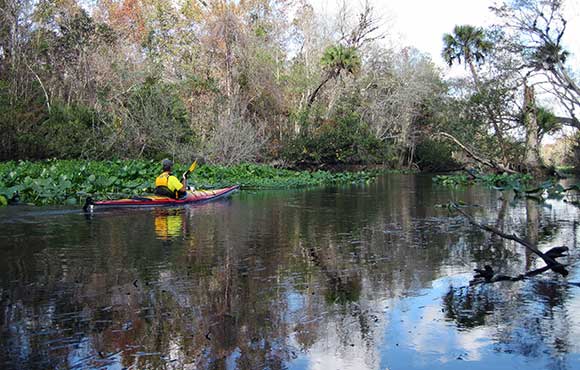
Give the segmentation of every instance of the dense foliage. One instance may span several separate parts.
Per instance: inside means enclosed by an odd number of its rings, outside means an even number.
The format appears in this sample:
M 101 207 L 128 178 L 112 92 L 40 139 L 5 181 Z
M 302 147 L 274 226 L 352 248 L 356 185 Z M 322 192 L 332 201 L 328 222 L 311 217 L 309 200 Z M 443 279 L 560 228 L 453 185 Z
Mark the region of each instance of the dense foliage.
M 458 174 L 454 175 L 440 175 L 433 177 L 433 182 L 446 186 L 464 186 L 476 183 L 494 187 L 498 190 L 511 189 L 519 189 L 530 185 L 532 178 L 531 176 L 526 174 L 522 175 L 518 174 L 513 175 L 507 174 L 478 174 L 474 175 L 466 174 Z
M 302 132 L 286 144 L 281 155 L 287 160 L 305 163 L 315 163 L 338 164 L 380 163 L 386 161 L 389 146 L 375 137 L 356 113 L 348 113 L 337 117 L 335 120 L 326 120 L 314 129 L 310 129 L 304 122 Z
M 316 13 L 308 1 L 260 0 L 247 1 L 127 0 L 90 2 L 75 0 L 0 0 L 0 160 L 39 159 L 158 159 L 168 156 L 185 162 L 193 155 L 204 157 L 209 163 L 229 165 L 248 162 L 314 163 L 318 165 L 374 163 L 401 169 L 418 168 L 431 172 L 466 164 L 462 158 L 450 155 L 470 149 L 483 165 L 502 171 L 530 171 L 542 165 L 539 150 L 543 136 L 561 130 L 563 123 L 579 129 L 580 124 L 574 115 L 579 106 L 580 85 L 567 64 L 569 54 L 564 47 L 566 20 L 562 17 L 563 1 L 555 0 L 508 1 L 493 11 L 503 23 L 488 29 L 459 24 L 442 37 L 442 56 L 449 65 L 460 63 L 468 67 L 469 77 L 444 80 L 441 69 L 426 55 L 410 46 L 395 48 L 376 40 L 393 37 L 381 28 L 382 22 L 368 1 L 357 7 L 344 2 L 336 17 Z M 557 117 L 536 104 L 534 84 L 546 80 L 541 89 L 554 94 L 570 117 Z M 456 141 L 441 140 L 441 132 L 451 135 Z M 574 155 L 560 156 L 572 163 Z
M 427 138 L 418 143 L 415 155 L 415 161 L 421 170 L 427 172 L 439 172 L 453 170 L 460 168 L 460 164 L 455 161 L 452 156 L 453 152 L 453 147 L 448 143 Z
M 46 160 L 48 161 L 12 161 L 0 163 L 0 203 L 5 204 L 16 197 L 23 203 L 46 204 L 77 204 L 90 195 L 100 198 L 105 197 L 115 198 L 123 196 L 138 195 L 152 192 L 155 178 L 159 174 L 160 168 L 159 162 L 146 160 L 132 161 L 121 161 Z M 377 175 L 374 171 L 361 171 L 354 173 L 333 173 L 326 171 L 302 172 L 274 168 L 270 166 L 251 164 L 240 164 L 234 166 L 204 165 L 199 166 L 190 177 L 190 184 L 198 188 L 212 188 L 239 184 L 243 188 L 289 188 L 369 181 Z M 176 164 L 174 171 L 177 174 L 185 172 L 187 166 Z

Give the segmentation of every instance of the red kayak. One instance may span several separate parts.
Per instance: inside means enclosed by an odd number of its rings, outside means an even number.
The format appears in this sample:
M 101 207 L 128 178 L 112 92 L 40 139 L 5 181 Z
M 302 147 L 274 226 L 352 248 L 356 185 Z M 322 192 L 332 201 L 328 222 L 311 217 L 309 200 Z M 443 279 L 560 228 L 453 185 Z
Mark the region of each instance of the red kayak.
M 239 185 L 235 185 L 230 187 L 212 190 L 202 190 L 188 191 L 185 197 L 177 199 L 162 196 L 152 195 L 138 196 L 130 198 L 113 200 L 95 201 L 88 197 L 83 208 L 86 211 L 92 211 L 96 209 L 109 208 L 144 207 L 168 206 L 195 203 L 199 203 L 217 199 L 223 197 L 227 196 L 239 189 Z

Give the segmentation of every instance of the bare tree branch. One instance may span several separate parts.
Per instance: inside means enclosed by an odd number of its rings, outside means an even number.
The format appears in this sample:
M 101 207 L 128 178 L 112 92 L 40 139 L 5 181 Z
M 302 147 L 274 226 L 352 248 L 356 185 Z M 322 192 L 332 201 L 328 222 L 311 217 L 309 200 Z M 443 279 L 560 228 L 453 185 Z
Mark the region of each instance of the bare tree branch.
M 553 258 L 539 251 L 536 246 L 519 237 L 515 234 L 508 234 L 492 226 L 480 224 L 470 215 L 461 209 L 458 205 L 452 204 L 452 208 L 464 216 L 473 225 L 485 231 L 488 231 L 505 239 L 514 241 L 522 245 L 542 259 L 546 263 L 546 267 L 564 276 L 568 275 L 568 272 L 563 265 L 558 262 Z
M 463 150 L 468 156 L 472 158 L 476 161 L 482 164 L 495 170 L 514 174 L 518 172 L 493 161 L 479 156 L 475 154 L 473 150 L 469 148 L 452 135 L 445 132 L 438 132 L 432 136 L 438 136 L 446 138 L 451 140 Z

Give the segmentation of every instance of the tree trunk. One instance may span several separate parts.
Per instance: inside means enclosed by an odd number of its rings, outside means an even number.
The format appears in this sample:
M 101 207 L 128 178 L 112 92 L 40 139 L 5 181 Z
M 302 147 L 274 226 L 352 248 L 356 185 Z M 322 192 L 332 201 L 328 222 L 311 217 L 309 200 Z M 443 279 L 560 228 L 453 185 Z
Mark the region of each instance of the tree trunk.
M 470 59 L 466 61 L 470 69 L 470 71 L 474 80 L 475 87 L 478 92 L 480 91 L 480 84 L 478 76 L 474 65 L 470 57 Z
M 505 166 L 508 161 L 507 152 L 504 138 L 499 124 L 498 119 L 495 117 L 501 115 L 499 114 L 496 115 L 493 109 L 488 105 L 486 105 L 486 109 L 490 120 L 495 132 L 495 136 L 497 137 L 501 153 L 500 154 L 501 160 Z M 466 62 L 470 69 L 474 82 L 476 91 L 480 94 L 482 94 L 481 84 L 471 57 L 469 50 L 465 50 Z
M 524 82 L 524 122 L 526 129 L 526 152 L 524 160 L 524 164 L 529 171 L 534 171 L 539 169 L 543 166 L 542 163 L 539 152 L 540 144 L 538 136 L 538 132 L 537 111 L 535 101 L 535 94 L 532 86 L 528 86 L 526 82 Z
M 310 109 L 316 97 L 320 90 L 333 76 L 333 75 L 329 73 L 326 77 L 313 92 L 308 99 L 307 107 Z

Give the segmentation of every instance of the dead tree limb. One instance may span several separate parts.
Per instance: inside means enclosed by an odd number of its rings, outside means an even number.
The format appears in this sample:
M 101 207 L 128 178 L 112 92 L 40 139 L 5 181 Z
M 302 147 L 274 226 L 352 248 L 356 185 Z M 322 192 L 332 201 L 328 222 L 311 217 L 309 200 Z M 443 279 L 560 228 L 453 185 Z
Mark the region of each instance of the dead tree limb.
M 39 83 L 40 86 L 45 96 L 45 99 L 48 112 L 49 114 L 51 111 L 50 100 L 46 89 L 42 81 L 38 75 L 38 74 L 34 72 L 34 71 L 28 63 L 26 63 L 26 65 L 30 71 L 32 73 Z
M 549 269 L 564 276 L 568 275 L 568 272 L 563 265 L 558 262 L 553 258 L 541 252 L 533 245 L 514 234 L 508 234 L 492 226 L 480 224 L 470 215 L 461 209 L 456 205 L 452 203 L 451 208 L 463 215 L 473 225 L 481 229 L 497 235 L 505 239 L 514 241 L 524 246 L 543 260 L 547 264 L 546 269 Z
M 524 280 L 526 278 L 535 276 L 543 273 L 551 269 L 549 266 L 544 266 L 540 268 L 529 271 L 524 274 L 521 274 L 517 276 L 510 276 L 495 274 L 492 268 L 486 265 L 486 269 L 488 268 L 489 275 L 476 274 L 473 280 L 468 284 L 471 286 L 486 283 L 495 283 L 501 281 L 510 281 L 512 282 Z M 476 269 L 475 271 L 484 271 Z
M 445 132 L 438 132 L 433 135 L 443 137 L 452 141 L 458 146 L 471 158 L 480 163 L 497 171 L 501 172 L 505 172 L 513 174 L 517 174 L 518 172 L 507 167 L 492 160 L 487 159 L 482 157 L 475 154 L 473 150 L 469 148 L 452 135 Z

